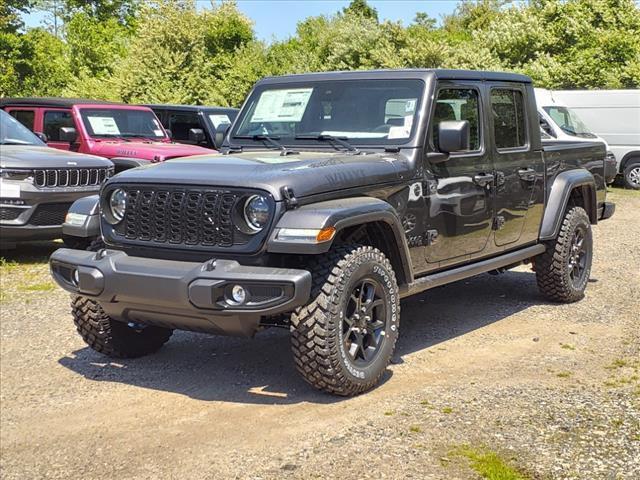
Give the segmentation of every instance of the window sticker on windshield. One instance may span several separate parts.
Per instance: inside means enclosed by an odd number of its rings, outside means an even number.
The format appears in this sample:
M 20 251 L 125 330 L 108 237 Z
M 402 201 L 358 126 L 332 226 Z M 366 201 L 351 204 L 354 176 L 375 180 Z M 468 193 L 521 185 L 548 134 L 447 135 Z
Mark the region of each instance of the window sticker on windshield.
M 210 114 L 209 116 L 210 120 L 216 129 L 217 129 L 219 125 L 224 124 L 230 124 L 231 122 L 228 116 L 224 114 Z
M 413 115 L 408 115 L 404 117 L 404 124 L 401 126 L 392 126 L 389 130 L 388 139 L 394 139 L 409 138 L 411 133 L 412 123 L 413 125 Z
M 251 120 L 252 123 L 263 122 L 300 122 L 308 104 L 313 88 L 302 88 L 298 89 L 272 90 L 263 92 L 260 96 Z
M 406 102 L 405 108 L 405 112 L 410 113 L 408 112 L 412 113 L 415 111 L 416 101 L 415 99 L 411 99 Z
M 114 118 L 112 117 L 105 117 L 87 116 L 88 119 L 91 125 L 94 134 L 99 135 L 119 135 L 120 132 Z
M 163 131 L 159 129 L 154 129 L 156 130 L 153 130 L 155 136 L 163 136 Z

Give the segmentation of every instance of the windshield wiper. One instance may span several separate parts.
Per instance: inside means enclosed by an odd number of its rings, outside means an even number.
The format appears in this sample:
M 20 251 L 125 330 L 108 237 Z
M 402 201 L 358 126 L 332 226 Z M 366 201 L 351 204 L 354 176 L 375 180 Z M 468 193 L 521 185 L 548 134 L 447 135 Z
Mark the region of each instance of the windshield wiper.
M 280 156 L 286 156 L 292 154 L 298 154 L 299 152 L 292 150 L 287 149 L 284 145 L 277 141 L 281 138 L 276 136 L 271 136 L 263 134 L 257 134 L 250 136 L 234 136 L 234 138 L 247 139 L 251 139 L 257 141 L 263 141 L 272 145 L 279 149 L 281 152 Z
M 327 134 L 320 134 L 316 135 L 310 134 L 303 134 L 299 135 L 295 135 L 295 139 L 306 140 L 311 140 L 326 141 L 330 142 L 334 144 L 338 144 L 344 147 L 349 151 L 355 153 L 359 153 L 359 149 L 350 144 L 347 140 L 347 137 L 339 137 Z

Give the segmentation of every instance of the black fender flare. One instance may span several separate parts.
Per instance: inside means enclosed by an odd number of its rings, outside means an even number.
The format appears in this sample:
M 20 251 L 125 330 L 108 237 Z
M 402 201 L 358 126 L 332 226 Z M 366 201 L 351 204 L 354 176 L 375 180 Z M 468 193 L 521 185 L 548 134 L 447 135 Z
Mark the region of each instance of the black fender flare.
M 583 201 L 586 210 L 592 224 L 596 224 L 598 219 L 598 209 L 596 193 L 596 183 L 592 174 L 588 170 L 581 168 L 560 172 L 554 179 L 551 185 L 549 195 L 546 203 L 539 236 L 540 240 L 551 240 L 557 237 L 559 232 L 564 213 L 568 204 L 571 195 L 574 190 L 578 189 Z
M 391 235 L 393 252 L 390 259 L 395 268 L 402 270 L 396 272 L 399 284 L 408 283 L 414 280 L 408 244 L 401 222 L 394 209 L 390 204 L 380 199 L 369 197 L 353 197 L 343 199 L 331 200 L 305 205 L 293 210 L 288 210 L 281 216 L 271 234 L 267 244 L 267 251 L 273 253 L 312 255 L 324 253 L 330 250 L 334 240 L 318 244 L 313 244 L 301 242 L 281 241 L 277 240 L 277 233 L 280 228 L 319 229 L 334 227 L 337 231 L 336 238 L 343 229 L 368 224 L 382 224 L 386 225 L 385 231 Z
M 125 170 L 129 169 L 134 168 L 148 164 L 151 161 L 142 159 L 127 157 L 114 157 L 109 160 L 114 164 L 115 170 L 118 173 Z
M 71 207 L 69 208 L 65 222 L 62 227 L 63 234 L 75 237 L 86 238 L 100 236 L 100 221 L 99 196 L 97 194 L 81 198 L 72 203 Z

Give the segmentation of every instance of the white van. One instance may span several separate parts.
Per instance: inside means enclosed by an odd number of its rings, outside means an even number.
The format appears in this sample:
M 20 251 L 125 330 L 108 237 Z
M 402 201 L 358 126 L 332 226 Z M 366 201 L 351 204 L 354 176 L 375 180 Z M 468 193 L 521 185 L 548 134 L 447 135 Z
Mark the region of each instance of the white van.
M 640 90 L 560 90 L 551 92 L 554 99 L 565 105 L 577 113 L 588 129 L 606 140 L 617 161 L 618 173 L 623 175 L 625 185 L 630 188 L 640 189 Z
M 592 132 L 575 112 L 556 98 L 554 92 L 546 89 L 536 88 L 535 93 L 542 138 L 554 142 L 574 142 L 579 141 L 604 143 L 607 150 L 607 156 L 605 162 L 605 176 L 607 183 L 612 183 L 618 172 L 616 160 L 605 140 Z

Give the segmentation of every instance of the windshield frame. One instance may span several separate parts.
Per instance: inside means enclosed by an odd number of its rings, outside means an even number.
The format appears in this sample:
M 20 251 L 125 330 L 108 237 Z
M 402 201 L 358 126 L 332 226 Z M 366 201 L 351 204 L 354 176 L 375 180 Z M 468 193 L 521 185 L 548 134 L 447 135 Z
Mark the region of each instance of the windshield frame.
M 1 136 L 0 139 L 0 145 L 23 146 L 42 146 L 47 147 L 46 143 L 43 141 L 30 130 L 11 115 L 7 112 L 1 109 L 0 110 L 0 123 L 10 122 L 17 128 L 19 132 L 25 136 L 25 143 L 4 143 Z M 19 139 L 13 139 L 16 140 L 21 140 Z
M 137 139 L 146 139 L 157 142 L 171 142 L 164 127 L 153 110 L 145 108 L 139 108 L 127 106 L 111 106 L 92 105 L 78 108 L 79 115 L 82 125 L 87 137 L 96 140 L 101 140 L 118 139 L 126 141 L 131 141 Z M 117 112 L 121 112 L 125 111 L 145 113 L 152 116 L 160 130 L 162 131 L 162 136 L 148 135 L 141 134 L 139 135 L 133 135 L 128 132 L 121 132 L 118 134 L 96 134 L 91 132 L 90 125 L 86 111 L 99 111 L 97 110 Z
M 403 83 L 414 82 L 419 89 L 413 116 L 413 120 L 409 136 L 404 138 L 392 139 L 385 137 L 361 137 L 339 136 L 353 146 L 368 149 L 391 147 L 414 147 L 419 146 L 425 109 L 428 103 L 428 92 L 430 88 L 430 79 L 419 76 L 400 76 L 389 78 L 379 77 L 322 79 L 310 78 L 306 80 L 303 78 L 292 80 L 262 82 L 258 83 L 250 93 L 232 124 L 226 142 L 229 147 L 255 147 L 264 148 L 264 142 L 245 138 L 245 133 L 239 131 L 246 117 L 251 114 L 262 93 L 268 90 L 292 90 L 318 87 L 330 83 L 345 83 L 380 82 L 381 84 L 393 82 Z M 278 142 L 286 146 L 298 148 L 328 149 L 335 150 L 335 145 L 329 142 L 312 139 L 297 139 L 293 136 L 284 136 L 278 132 L 274 132 L 268 135 L 278 138 Z M 295 135 L 309 135 L 322 132 L 302 132 L 295 132 Z

